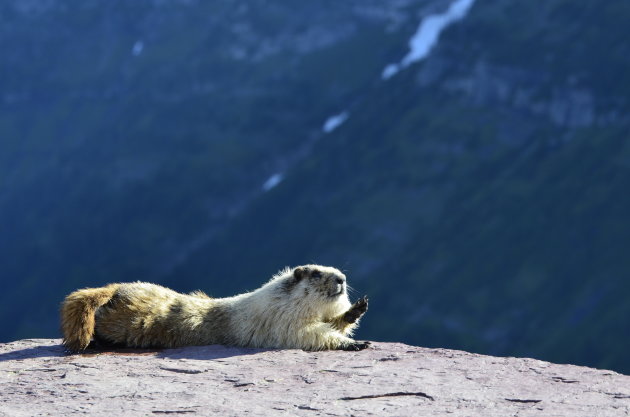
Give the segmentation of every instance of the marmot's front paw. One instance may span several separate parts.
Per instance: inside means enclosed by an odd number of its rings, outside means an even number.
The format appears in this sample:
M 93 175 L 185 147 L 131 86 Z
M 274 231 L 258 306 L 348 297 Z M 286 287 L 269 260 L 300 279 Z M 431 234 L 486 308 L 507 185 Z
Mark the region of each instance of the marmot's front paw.
M 368 308 L 368 299 L 366 295 L 352 305 L 352 307 L 345 313 L 344 317 L 345 321 L 349 323 L 353 323 L 357 320 L 363 315 L 364 315 Z
M 343 346 L 342 345 L 341 349 L 347 351 L 358 351 L 366 349 L 371 346 L 371 342 L 367 341 L 355 341 L 351 343 Z

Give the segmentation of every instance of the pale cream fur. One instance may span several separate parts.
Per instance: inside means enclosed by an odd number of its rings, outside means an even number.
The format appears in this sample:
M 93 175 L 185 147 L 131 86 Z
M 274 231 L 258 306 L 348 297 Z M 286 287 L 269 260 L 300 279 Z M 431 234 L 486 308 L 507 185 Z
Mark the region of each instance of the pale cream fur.
M 335 268 L 316 265 L 306 265 L 295 268 L 286 268 L 257 290 L 226 298 L 211 298 L 202 293 L 181 294 L 158 285 L 143 282 L 110 285 L 105 287 L 79 290 L 69 295 L 62 306 L 62 324 L 65 345 L 74 351 L 85 349 L 93 336 L 102 341 L 133 347 L 171 347 L 191 345 L 222 344 L 250 347 L 279 348 L 299 348 L 307 350 L 348 349 L 358 350 L 367 347 L 367 342 L 357 343 L 349 337 L 367 307 L 367 299 L 351 305 L 347 295 L 345 275 Z

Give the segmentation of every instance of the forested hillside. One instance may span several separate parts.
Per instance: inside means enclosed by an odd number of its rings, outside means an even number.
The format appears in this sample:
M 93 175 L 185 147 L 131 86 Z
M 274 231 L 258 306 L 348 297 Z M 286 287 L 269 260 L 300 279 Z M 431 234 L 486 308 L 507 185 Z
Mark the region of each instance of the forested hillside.
M 1 340 L 57 335 L 57 306 L 65 293 L 77 287 L 140 279 L 159 282 L 182 291 L 200 288 L 217 297 L 255 288 L 281 267 L 312 262 L 335 265 L 346 272 L 357 297 L 368 293 L 371 307 L 359 330 L 358 337 L 584 364 L 629 372 L 630 257 L 626 256 L 630 234 L 630 68 L 630 2 L 550 0 L 543 4 L 518 0 L 476 0 L 467 15 L 446 28 L 427 57 L 384 79 L 383 69 L 407 55 L 409 41 L 425 18 L 443 13 L 453 2 L 420 0 L 295 3 L 287 1 L 198 2 L 194 1 L 89 2 L 17 0 L 0 5 L 0 45 L 6 53 L 0 71 L 0 274 L 3 278 L 0 306 Z

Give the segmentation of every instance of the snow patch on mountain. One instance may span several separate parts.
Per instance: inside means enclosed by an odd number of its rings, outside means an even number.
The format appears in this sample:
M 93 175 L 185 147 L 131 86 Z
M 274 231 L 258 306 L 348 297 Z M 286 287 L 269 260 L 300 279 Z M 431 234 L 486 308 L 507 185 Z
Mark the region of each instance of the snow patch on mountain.
M 139 40 L 134 43 L 134 44 L 131 51 L 133 56 L 137 56 L 141 54 L 144 48 L 144 43 L 140 40 Z
M 262 188 L 265 192 L 270 190 L 277 186 L 284 178 L 284 175 L 281 173 L 276 173 L 271 176 L 263 183 Z
M 398 63 L 393 63 L 386 66 L 383 71 L 381 77 L 385 80 L 390 78 L 399 72 L 414 63 L 426 58 L 437 43 L 442 32 L 445 29 L 450 25 L 464 18 L 472 6 L 475 0 L 455 0 L 444 13 L 431 15 L 422 20 L 416 32 L 409 41 L 410 50 L 404 58 Z
M 322 127 L 322 131 L 325 133 L 330 133 L 346 121 L 349 117 L 349 113 L 344 111 L 344 112 L 334 115 L 328 118 L 325 122 Z

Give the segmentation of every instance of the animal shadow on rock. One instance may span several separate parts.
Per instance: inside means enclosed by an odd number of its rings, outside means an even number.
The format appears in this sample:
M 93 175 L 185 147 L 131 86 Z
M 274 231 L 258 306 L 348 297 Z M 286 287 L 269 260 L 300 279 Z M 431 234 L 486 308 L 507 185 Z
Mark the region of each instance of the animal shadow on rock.
M 238 356 L 253 355 L 269 351 L 280 350 L 276 349 L 248 348 L 218 345 L 191 346 L 167 349 L 153 348 L 130 348 L 119 346 L 103 346 L 92 342 L 87 349 L 81 352 L 73 353 L 67 350 L 62 344 L 39 346 L 33 346 L 0 354 L 0 361 L 19 360 L 47 357 L 54 357 L 77 356 L 90 357 L 102 355 L 139 356 L 147 356 L 154 355 L 160 358 L 209 360 L 226 358 Z
M 219 345 L 197 345 L 185 346 L 174 348 L 132 348 L 119 344 L 112 344 L 100 342 L 95 340 L 91 342 L 89 348 L 79 354 L 84 356 L 108 355 L 120 355 L 124 356 L 137 355 L 143 356 L 154 355 L 161 358 L 182 359 L 198 359 L 202 360 L 227 358 L 237 356 L 250 355 L 270 350 Z
M 125 356 L 138 355 L 142 356 L 151 355 L 155 355 L 161 351 L 161 349 L 146 349 L 124 348 L 98 347 L 93 347 L 92 345 L 82 352 L 70 352 L 61 344 L 50 346 L 36 346 L 0 353 L 0 362 L 12 360 L 18 360 L 33 359 L 47 357 L 66 357 L 77 356 L 88 357 L 100 355 L 118 355 Z
M 2 353 L 0 353 L 0 362 L 12 360 L 18 360 L 47 357 L 61 357 L 67 355 L 65 347 L 61 344 L 50 346 L 51 345 L 38 346 L 34 346 Z
M 238 356 L 253 355 L 269 351 L 278 350 L 276 349 L 248 348 L 219 345 L 205 345 L 203 346 L 192 346 L 169 349 L 165 349 L 159 352 L 158 357 L 173 359 L 192 359 L 205 360 L 220 359 Z

